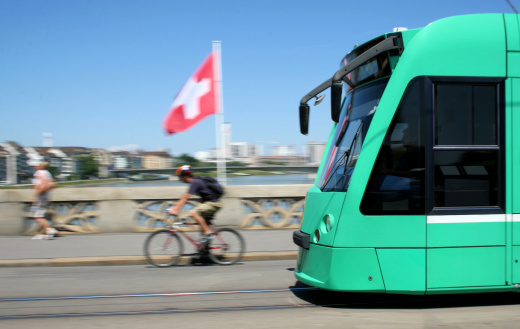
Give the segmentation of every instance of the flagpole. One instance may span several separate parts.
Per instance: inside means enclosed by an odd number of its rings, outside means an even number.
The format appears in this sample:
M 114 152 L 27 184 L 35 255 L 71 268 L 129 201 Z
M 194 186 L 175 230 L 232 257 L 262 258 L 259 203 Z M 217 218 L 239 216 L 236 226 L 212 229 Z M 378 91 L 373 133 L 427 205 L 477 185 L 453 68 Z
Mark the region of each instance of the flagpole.
M 223 93 L 222 86 L 222 78 L 221 45 L 221 41 L 212 41 L 212 49 L 215 55 L 216 63 L 214 61 L 215 79 L 215 86 L 218 93 L 218 103 L 217 105 L 219 110 L 215 117 L 215 123 L 217 155 L 217 173 L 219 182 L 223 185 L 227 185 L 226 172 L 226 148 L 224 136 L 224 131 L 223 127 L 224 121 Z

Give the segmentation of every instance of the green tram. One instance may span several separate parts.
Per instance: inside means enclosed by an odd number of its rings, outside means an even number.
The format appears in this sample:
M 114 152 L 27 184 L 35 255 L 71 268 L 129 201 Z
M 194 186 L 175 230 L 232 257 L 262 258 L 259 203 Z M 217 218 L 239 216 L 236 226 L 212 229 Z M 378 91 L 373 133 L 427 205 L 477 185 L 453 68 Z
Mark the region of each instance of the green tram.
M 303 283 L 324 289 L 342 291 L 411 294 L 431 294 L 518 291 L 520 277 L 520 14 L 478 14 L 440 19 L 423 28 L 388 33 L 358 46 L 343 58 L 340 69 L 329 79 L 304 96 L 299 107 L 301 132 L 307 135 L 310 113 L 307 102 L 329 88 L 333 126 L 315 182 L 307 194 L 301 230 L 293 232 L 293 240 L 300 247 L 295 277 Z

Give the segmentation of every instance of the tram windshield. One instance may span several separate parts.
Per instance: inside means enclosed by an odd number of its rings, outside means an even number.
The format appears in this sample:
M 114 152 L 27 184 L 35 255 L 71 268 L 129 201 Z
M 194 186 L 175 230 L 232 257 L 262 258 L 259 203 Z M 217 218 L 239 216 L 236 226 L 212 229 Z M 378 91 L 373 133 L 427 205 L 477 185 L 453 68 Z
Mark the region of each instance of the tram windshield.
M 332 192 L 347 191 L 352 174 L 364 140 L 372 119 L 388 81 L 388 79 L 383 79 L 360 87 L 356 89 L 349 91 L 343 104 L 342 110 L 339 122 L 336 126 L 329 150 L 326 158 L 328 161 L 321 173 L 317 186 L 324 192 Z

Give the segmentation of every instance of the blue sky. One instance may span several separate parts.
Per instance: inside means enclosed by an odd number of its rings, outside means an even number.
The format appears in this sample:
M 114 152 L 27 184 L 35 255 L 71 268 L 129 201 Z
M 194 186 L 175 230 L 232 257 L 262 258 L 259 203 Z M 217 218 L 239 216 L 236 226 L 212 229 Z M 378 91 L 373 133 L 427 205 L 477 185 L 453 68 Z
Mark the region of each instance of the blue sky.
M 261 1 L 217 0 L 74 0 L 0 0 L 0 142 L 11 140 L 26 146 L 42 146 L 42 132 L 52 132 L 55 146 L 81 146 L 95 148 L 152 149 L 165 148 L 175 155 L 205 150 L 215 147 L 215 123 L 213 115 L 188 131 L 170 136 L 163 132 L 161 124 L 178 91 L 210 52 L 212 40 L 222 41 L 224 119 L 231 124 L 231 141 L 264 145 L 268 154 L 272 145 L 295 145 L 301 150 L 306 141 L 326 141 L 331 126 L 328 97 L 320 106 L 311 109 L 310 133 L 307 137 L 299 134 L 298 111 L 299 101 L 306 93 L 331 76 L 339 67 L 339 60 L 356 45 L 398 27 L 419 28 L 444 17 L 473 13 L 514 12 L 505 0 L 439 0 L 435 1 L 329 0 L 265 0 Z M 520 9 L 520 1 L 512 0 L 513 4 Z

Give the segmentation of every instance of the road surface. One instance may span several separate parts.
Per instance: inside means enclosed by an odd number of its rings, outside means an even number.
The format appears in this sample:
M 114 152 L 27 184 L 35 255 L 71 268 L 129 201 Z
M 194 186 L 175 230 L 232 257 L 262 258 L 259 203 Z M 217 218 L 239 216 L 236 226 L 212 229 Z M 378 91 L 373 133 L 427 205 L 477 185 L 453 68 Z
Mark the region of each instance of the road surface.
M 516 328 L 520 319 L 520 295 L 514 294 L 449 295 L 443 296 L 409 296 L 328 292 L 305 286 L 294 279 L 294 260 L 247 262 L 232 266 L 201 264 L 178 266 L 164 269 L 141 265 L 121 266 L 0 268 L 0 328 L 7 328 L 176 328 L 435 328 Z

